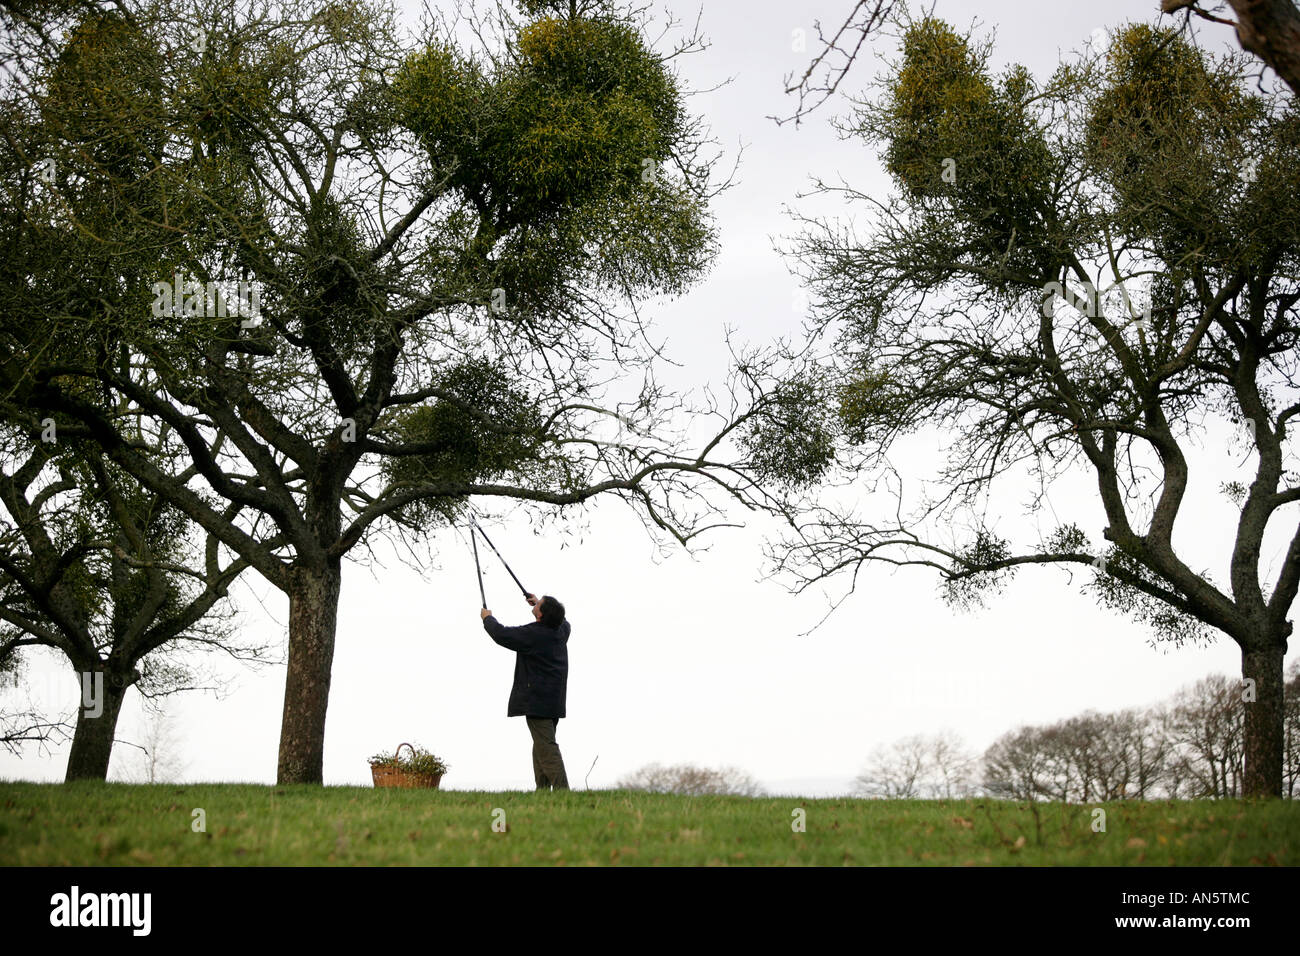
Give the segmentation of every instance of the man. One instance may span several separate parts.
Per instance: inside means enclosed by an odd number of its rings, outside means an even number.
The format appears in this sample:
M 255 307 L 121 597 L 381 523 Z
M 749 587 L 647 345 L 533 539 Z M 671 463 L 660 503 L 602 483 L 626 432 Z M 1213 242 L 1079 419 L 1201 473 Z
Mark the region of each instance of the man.
M 533 764 L 537 789 L 569 789 L 563 759 L 555 738 L 558 720 L 565 716 L 565 707 L 568 665 L 567 644 L 571 629 L 562 604 L 553 597 L 544 595 L 540 601 L 531 592 L 525 596 L 536 619 L 533 623 L 517 627 L 504 627 L 486 607 L 480 612 L 484 628 L 497 644 L 517 652 L 514 681 L 508 704 L 508 717 L 525 716 L 533 741 Z

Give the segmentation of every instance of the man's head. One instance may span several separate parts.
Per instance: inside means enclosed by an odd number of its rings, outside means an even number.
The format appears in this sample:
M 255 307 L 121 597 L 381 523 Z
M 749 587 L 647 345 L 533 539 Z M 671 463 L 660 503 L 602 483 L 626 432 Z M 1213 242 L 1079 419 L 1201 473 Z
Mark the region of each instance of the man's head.
M 533 607 L 533 614 L 536 620 L 552 628 L 558 628 L 565 619 L 565 608 L 557 599 L 545 594 Z

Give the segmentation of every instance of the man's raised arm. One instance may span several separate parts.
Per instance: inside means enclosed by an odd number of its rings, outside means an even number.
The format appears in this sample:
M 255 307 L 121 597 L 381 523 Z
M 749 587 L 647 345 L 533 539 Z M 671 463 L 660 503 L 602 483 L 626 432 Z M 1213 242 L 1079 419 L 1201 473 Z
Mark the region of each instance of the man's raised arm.
M 526 653 L 531 653 L 535 648 L 535 634 L 527 625 L 518 627 L 508 627 L 503 625 L 491 614 L 490 610 L 484 609 L 482 613 L 483 626 L 491 638 L 500 645 L 514 651 Z

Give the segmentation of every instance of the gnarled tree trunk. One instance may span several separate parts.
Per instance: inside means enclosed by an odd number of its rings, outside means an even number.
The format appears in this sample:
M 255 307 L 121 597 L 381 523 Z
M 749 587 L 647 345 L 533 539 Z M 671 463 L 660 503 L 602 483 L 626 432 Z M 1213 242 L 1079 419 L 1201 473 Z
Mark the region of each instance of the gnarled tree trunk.
M 89 673 L 93 704 L 86 706 L 82 682 L 78 688 L 78 716 L 64 782 L 80 779 L 106 780 L 120 709 L 127 690 L 140 676 L 134 671 L 124 674 L 101 667 L 78 672 L 79 682 L 85 680 L 84 674 Z M 102 673 L 102 691 L 95 693 L 94 676 Z
M 1242 654 L 1242 679 L 1254 681 L 1255 700 L 1245 700 L 1244 745 L 1244 772 L 1243 797 L 1281 797 L 1284 722 L 1283 677 L 1285 643 L 1272 643 L 1259 647 L 1244 648 Z
M 277 783 L 322 783 L 324 737 L 341 581 L 341 564 L 330 560 L 322 567 L 296 566 L 291 573 L 290 595 L 289 650 L 277 776 Z

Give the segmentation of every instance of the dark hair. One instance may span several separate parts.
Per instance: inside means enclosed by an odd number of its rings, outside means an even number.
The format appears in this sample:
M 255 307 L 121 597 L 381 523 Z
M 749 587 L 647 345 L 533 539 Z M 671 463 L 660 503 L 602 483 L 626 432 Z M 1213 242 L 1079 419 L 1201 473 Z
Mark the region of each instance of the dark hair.
M 563 604 L 553 597 L 545 594 L 540 601 L 541 611 L 540 623 L 552 628 L 557 628 L 565 621 L 565 609 Z

